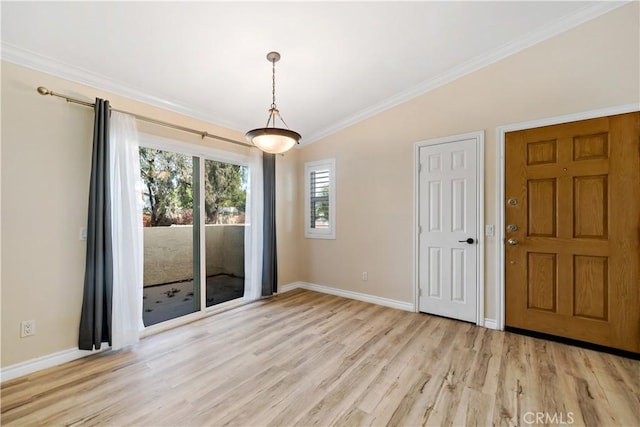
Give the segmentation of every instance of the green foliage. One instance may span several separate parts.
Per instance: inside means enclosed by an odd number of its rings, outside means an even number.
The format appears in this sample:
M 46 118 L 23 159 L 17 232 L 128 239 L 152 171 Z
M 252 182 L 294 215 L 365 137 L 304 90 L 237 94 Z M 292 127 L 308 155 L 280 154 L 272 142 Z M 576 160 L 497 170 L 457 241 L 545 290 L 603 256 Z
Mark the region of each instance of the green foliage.
M 184 222 L 180 219 L 188 210 L 193 210 L 193 191 L 192 187 L 193 179 L 193 166 L 192 157 L 177 153 L 141 147 L 140 152 L 140 164 L 141 174 L 145 187 L 145 199 L 144 214 L 148 216 L 149 226 L 164 226 Z
M 314 205 L 316 218 L 322 218 L 329 221 L 329 187 L 323 187 L 320 192 L 320 196 Z
M 140 160 L 141 176 L 145 187 L 144 196 L 144 208 L 145 226 L 167 226 L 173 224 L 193 224 L 193 158 L 183 154 L 141 147 L 140 152 Z M 243 222 L 246 200 L 247 175 L 248 171 L 246 167 L 206 160 L 205 165 L 205 204 L 206 224 L 218 223 Z
M 206 223 L 211 224 L 228 223 L 231 216 L 244 215 L 246 206 L 246 196 L 247 176 L 248 172 L 247 167 L 207 160 L 205 162 L 205 205 Z M 234 209 L 225 209 L 223 208 L 236 208 Z

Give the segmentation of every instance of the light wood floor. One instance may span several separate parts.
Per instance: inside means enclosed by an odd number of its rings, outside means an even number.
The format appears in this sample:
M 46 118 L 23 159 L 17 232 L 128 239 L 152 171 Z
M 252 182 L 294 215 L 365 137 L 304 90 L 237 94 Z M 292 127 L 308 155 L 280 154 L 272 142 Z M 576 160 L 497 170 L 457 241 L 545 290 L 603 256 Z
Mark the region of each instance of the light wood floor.
M 211 425 L 275 426 L 298 425 L 448 425 L 465 426 L 567 424 L 597 426 L 640 426 L 640 362 L 552 342 L 482 328 L 443 318 L 407 312 L 299 289 L 147 338 L 134 348 L 99 354 L 2 384 L 1 408 L 3 425 L 112 425 L 116 426 Z

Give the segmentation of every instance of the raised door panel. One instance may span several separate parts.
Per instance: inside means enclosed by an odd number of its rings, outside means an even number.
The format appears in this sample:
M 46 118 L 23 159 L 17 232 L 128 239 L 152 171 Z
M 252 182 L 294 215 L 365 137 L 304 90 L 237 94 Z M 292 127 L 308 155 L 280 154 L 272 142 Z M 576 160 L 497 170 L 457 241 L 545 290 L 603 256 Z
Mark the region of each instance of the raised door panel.
M 428 287 L 429 291 L 428 295 L 429 297 L 441 299 L 443 294 L 442 285 L 442 248 L 428 247 L 428 264 L 426 265 L 428 274 Z
M 430 181 L 428 184 L 428 207 L 427 211 L 429 215 L 428 223 L 430 232 L 442 232 L 442 219 L 443 215 L 442 208 L 442 181 Z
M 574 315 L 604 321 L 608 320 L 609 281 L 608 258 L 604 257 L 586 256 L 576 255 L 574 258 L 574 278 L 573 282 L 574 296 Z
M 573 219 L 574 229 L 573 236 L 576 238 L 587 238 L 608 239 L 608 221 L 609 217 L 608 202 L 608 179 L 607 175 L 599 175 L 597 176 L 581 176 L 573 178 L 573 194 L 574 198 L 573 209 Z
M 601 159 L 607 159 L 609 151 L 608 148 L 608 132 L 603 132 L 595 135 L 581 135 L 573 138 L 573 160 L 578 161 Z
M 550 312 L 556 312 L 557 291 L 557 254 L 529 252 L 527 256 L 527 308 L 547 311 Z
M 527 192 L 528 196 L 527 204 L 528 208 L 528 236 L 551 237 L 557 237 L 557 211 L 556 207 L 557 189 L 557 182 L 555 178 L 548 179 L 543 179 L 529 180 Z
M 460 248 L 451 248 L 452 278 L 452 285 L 451 300 L 463 303 L 466 301 L 466 289 L 468 285 L 468 280 L 466 272 L 467 268 L 466 251 Z
M 557 141 L 555 140 L 541 141 L 536 141 L 527 143 L 527 165 L 554 164 L 557 160 Z
M 467 213 L 467 180 L 463 178 L 461 179 L 455 179 L 451 181 L 451 198 L 452 202 L 451 215 L 451 231 L 465 233 L 467 229 L 466 223 Z

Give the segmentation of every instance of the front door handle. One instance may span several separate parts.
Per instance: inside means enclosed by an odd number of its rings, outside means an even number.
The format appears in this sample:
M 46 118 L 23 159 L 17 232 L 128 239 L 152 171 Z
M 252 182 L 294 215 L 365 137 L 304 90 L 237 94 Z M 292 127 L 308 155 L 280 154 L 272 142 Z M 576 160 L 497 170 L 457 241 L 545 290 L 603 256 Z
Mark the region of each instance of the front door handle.
M 472 238 L 467 238 L 469 239 L 458 241 L 458 242 L 462 243 L 466 243 L 471 244 L 475 243 L 475 240 Z
M 518 245 L 518 243 L 519 243 L 517 239 L 511 238 L 507 240 L 507 243 L 510 245 Z

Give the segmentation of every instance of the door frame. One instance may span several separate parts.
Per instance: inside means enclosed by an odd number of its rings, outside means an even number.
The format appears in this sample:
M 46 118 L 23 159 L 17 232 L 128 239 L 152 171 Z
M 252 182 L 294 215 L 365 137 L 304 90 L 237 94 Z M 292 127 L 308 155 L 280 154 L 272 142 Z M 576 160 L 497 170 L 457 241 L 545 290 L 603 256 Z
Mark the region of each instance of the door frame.
M 414 184 L 413 235 L 413 271 L 414 293 L 413 298 L 414 312 L 419 312 L 419 196 L 420 149 L 424 147 L 444 144 L 471 139 L 475 139 L 477 143 L 476 172 L 477 185 L 476 206 L 477 245 L 476 262 L 477 269 L 476 280 L 476 325 L 484 326 L 484 311 L 485 307 L 484 288 L 484 191 L 485 172 L 484 150 L 484 130 L 420 141 L 414 143 L 414 154 L 413 177 Z
M 551 117 L 531 121 L 514 123 L 496 127 L 497 145 L 497 192 L 497 206 L 498 220 L 496 238 L 496 264 L 498 279 L 498 288 L 496 294 L 496 310 L 495 329 L 504 330 L 505 324 L 505 289 L 506 285 L 505 274 L 505 187 L 506 182 L 505 171 L 505 133 L 539 127 L 566 123 L 640 111 L 640 104 L 628 104 Z

